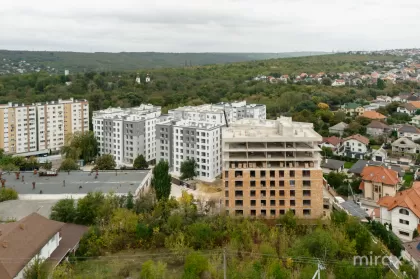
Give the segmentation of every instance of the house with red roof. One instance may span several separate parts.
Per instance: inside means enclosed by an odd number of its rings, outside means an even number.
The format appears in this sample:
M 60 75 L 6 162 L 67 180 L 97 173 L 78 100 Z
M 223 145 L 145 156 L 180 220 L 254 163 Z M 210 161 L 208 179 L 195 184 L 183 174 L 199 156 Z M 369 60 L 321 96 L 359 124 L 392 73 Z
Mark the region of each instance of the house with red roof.
M 323 147 L 331 148 L 333 152 L 337 151 L 341 143 L 341 138 L 334 136 L 330 136 L 332 137 L 324 137 L 322 142 L 318 145 L 322 148 Z
M 342 148 L 340 148 L 340 155 L 353 158 L 363 159 L 365 155 L 369 152 L 369 139 L 359 134 L 355 134 L 355 135 L 350 136 L 342 140 Z
M 345 80 L 341 79 L 336 79 L 336 81 L 335 79 L 331 85 L 332 86 L 336 87 L 339 86 L 345 86 Z
M 376 216 L 380 221 L 383 224 L 387 223 L 392 225 L 393 232 L 399 237 L 404 240 L 412 240 L 414 230 L 420 230 L 420 182 L 414 182 L 412 187 L 410 189 L 399 192 L 392 196 L 385 196 L 379 199 L 378 204 L 380 207 L 379 216 Z
M 389 196 L 391 197 L 395 195 L 399 187 L 400 182 L 401 182 L 397 171 L 393 170 L 389 167 L 381 166 L 374 166 L 370 165 L 363 168 L 361 175 L 362 181 L 359 186 L 359 189 L 363 191 L 363 196 L 365 199 L 372 200 L 376 202 L 383 197 Z

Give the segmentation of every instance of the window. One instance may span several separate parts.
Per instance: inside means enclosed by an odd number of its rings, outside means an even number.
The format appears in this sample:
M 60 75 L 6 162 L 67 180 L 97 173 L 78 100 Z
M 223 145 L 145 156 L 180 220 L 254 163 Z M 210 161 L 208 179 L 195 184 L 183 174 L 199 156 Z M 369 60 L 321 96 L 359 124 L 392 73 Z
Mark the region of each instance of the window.
M 270 200 L 270 206 L 276 206 L 276 201 L 274 200 Z
M 311 186 L 311 181 L 309 180 L 304 180 L 303 182 L 303 186 Z
M 266 174 L 266 172 L 265 171 L 261 171 L 260 173 L 260 177 L 263 178 L 265 178 Z
M 285 185 L 285 183 L 282 179 L 280 182 L 279 180 L 279 185 L 280 187 L 284 187 Z
M 399 222 L 400 224 L 409 225 L 409 221 L 408 220 L 400 219 L 399 218 Z
M 253 197 L 257 196 L 256 195 L 256 194 L 255 190 L 251 190 L 250 192 L 250 196 Z
M 284 171 L 279 171 L 279 177 L 284 177 Z
M 304 209 L 303 211 L 303 215 L 311 215 L 311 210 L 309 209 Z
M 303 200 L 303 205 L 310 206 L 311 204 L 311 200 Z
M 295 206 L 295 200 L 290 200 L 290 206 Z
M 295 177 L 295 171 L 290 171 L 289 174 L 290 177 Z
M 304 177 L 310 177 L 310 170 L 303 170 L 302 175 Z
M 282 209 L 280 210 L 279 211 L 280 216 L 281 215 L 285 215 L 285 211 L 286 210 Z
M 275 190 L 270 190 L 270 196 L 273 197 L 275 196 Z
M 295 196 L 295 190 L 291 190 L 290 192 L 290 196 L 293 197 Z
M 252 206 L 256 206 L 256 200 L 250 200 L 250 205 Z
M 280 190 L 279 192 L 279 196 L 284 196 L 285 195 L 285 191 L 284 190 Z
M 280 206 L 284 206 L 285 204 L 285 200 L 279 200 L 279 204 Z
M 409 215 L 409 211 L 406 209 L 401 209 L 400 208 L 399 213 L 405 215 Z
M 256 181 L 252 180 L 250 182 L 250 186 L 253 187 L 257 186 L 256 185 Z
M 289 182 L 291 187 L 295 186 L 295 180 L 290 180 L 290 182 Z
M 408 233 L 404 231 L 399 231 L 399 234 L 406 236 L 410 236 L 410 233 Z

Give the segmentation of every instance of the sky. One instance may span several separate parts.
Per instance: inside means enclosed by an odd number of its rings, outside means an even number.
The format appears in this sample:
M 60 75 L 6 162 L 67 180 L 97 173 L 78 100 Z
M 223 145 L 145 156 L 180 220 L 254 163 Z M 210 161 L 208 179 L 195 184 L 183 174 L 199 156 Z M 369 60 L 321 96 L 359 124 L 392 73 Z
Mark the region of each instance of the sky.
M 420 47 L 420 38 L 418 29 L 420 25 L 420 0 L 353 0 L 349 1 L 337 0 L 209 0 L 157 0 L 153 1 L 135 0 L 77 0 L 65 1 L 43 0 L 4 0 L 0 6 L 0 49 L 23 50 L 37 50 L 95 52 L 142 52 L 146 51 L 165 52 L 274 52 L 371 50 Z

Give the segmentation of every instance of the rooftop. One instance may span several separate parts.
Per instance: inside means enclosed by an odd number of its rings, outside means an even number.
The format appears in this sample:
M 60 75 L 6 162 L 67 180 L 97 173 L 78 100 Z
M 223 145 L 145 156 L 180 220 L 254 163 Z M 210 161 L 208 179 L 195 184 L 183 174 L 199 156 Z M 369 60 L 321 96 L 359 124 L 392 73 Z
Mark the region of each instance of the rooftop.
M 369 139 L 359 134 L 355 134 L 343 139 L 343 142 L 349 140 L 353 139 L 354 140 L 358 141 L 366 145 L 370 144 L 369 143 Z
M 152 117 L 159 117 L 161 111 L 161 107 L 148 104 L 142 104 L 138 107 L 126 108 L 114 108 L 110 107 L 110 108 L 93 112 L 93 118 L 112 119 L 124 119 L 129 121 L 133 121 L 146 119 Z M 159 115 L 156 115 L 157 112 Z
M 349 125 L 343 122 L 341 122 L 337 124 L 329 128 L 329 129 L 336 130 L 343 130 L 347 128 L 348 126 Z
M 338 160 L 330 159 L 326 159 L 322 162 L 321 167 L 324 168 L 333 170 L 337 170 L 343 167 L 345 163 L 346 162 Z
M 222 127 L 223 125 L 215 123 L 208 122 L 202 121 L 180 120 L 182 121 L 178 121 L 174 122 L 174 126 L 180 127 L 191 128 L 195 128 L 207 130 L 211 130 L 213 129 Z
M 65 172 L 59 172 L 58 176 L 41 177 L 30 172 L 21 172 L 21 177 L 24 176 L 24 182 L 20 180 L 16 180 L 14 173 L 7 174 L 3 173 L 2 178 L 6 179 L 6 186 L 15 189 L 21 195 L 33 195 L 45 197 L 52 195 L 59 195 L 86 194 L 90 192 L 100 191 L 106 193 L 113 191 L 118 194 L 125 194 L 129 192 L 134 193 L 149 172 L 149 170 L 131 171 L 119 170 L 117 176 L 114 171 L 106 172 L 100 172 L 96 180 L 94 172 L 91 176 L 89 172 L 77 171 L 73 171 L 69 174 Z M 35 182 L 35 190 L 32 190 L 32 182 Z M 65 186 L 63 186 L 63 180 L 65 180 Z M 39 194 L 40 190 L 42 190 L 42 194 Z M 40 197 L 38 200 L 43 199 Z
M 363 117 L 371 119 L 387 119 L 385 118 L 387 117 L 382 114 L 375 111 L 366 111 L 360 116 Z
M 366 166 L 363 170 L 361 174 L 363 181 L 368 181 L 377 183 L 381 183 L 389 185 L 395 185 L 399 183 L 398 174 L 398 172 L 386 167 L 382 166 Z
M 420 202 L 420 182 L 414 182 L 410 189 L 399 192 L 398 191 L 394 197 L 387 196 L 382 198 L 378 201 L 379 206 L 386 207 L 389 211 L 397 207 L 401 207 L 409 209 L 420 219 L 420 205 L 418 208 L 417 206 Z
M 274 120 L 264 120 L 247 118 L 236 121 L 223 128 L 223 139 L 243 139 L 260 141 L 266 139 L 266 140 L 303 141 L 322 141 L 322 137 L 314 131 L 312 123 L 297 122 L 293 122 L 291 117 L 281 117 Z

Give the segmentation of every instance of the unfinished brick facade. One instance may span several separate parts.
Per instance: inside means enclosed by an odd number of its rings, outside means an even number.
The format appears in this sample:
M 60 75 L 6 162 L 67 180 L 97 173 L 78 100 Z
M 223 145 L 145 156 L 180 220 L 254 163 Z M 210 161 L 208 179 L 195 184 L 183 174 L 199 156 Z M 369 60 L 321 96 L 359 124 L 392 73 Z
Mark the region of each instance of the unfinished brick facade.
M 323 213 L 323 175 L 320 166 L 320 160 L 319 149 L 317 145 L 321 138 L 312 128 L 312 124 L 291 122 L 290 118 L 283 118 L 276 120 L 266 120 L 262 126 L 261 121 L 245 120 L 235 123 L 223 131 L 223 173 L 225 204 L 226 212 L 232 215 L 247 216 L 265 216 L 269 218 L 277 218 L 291 209 L 297 217 L 314 219 L 321 217 Z

